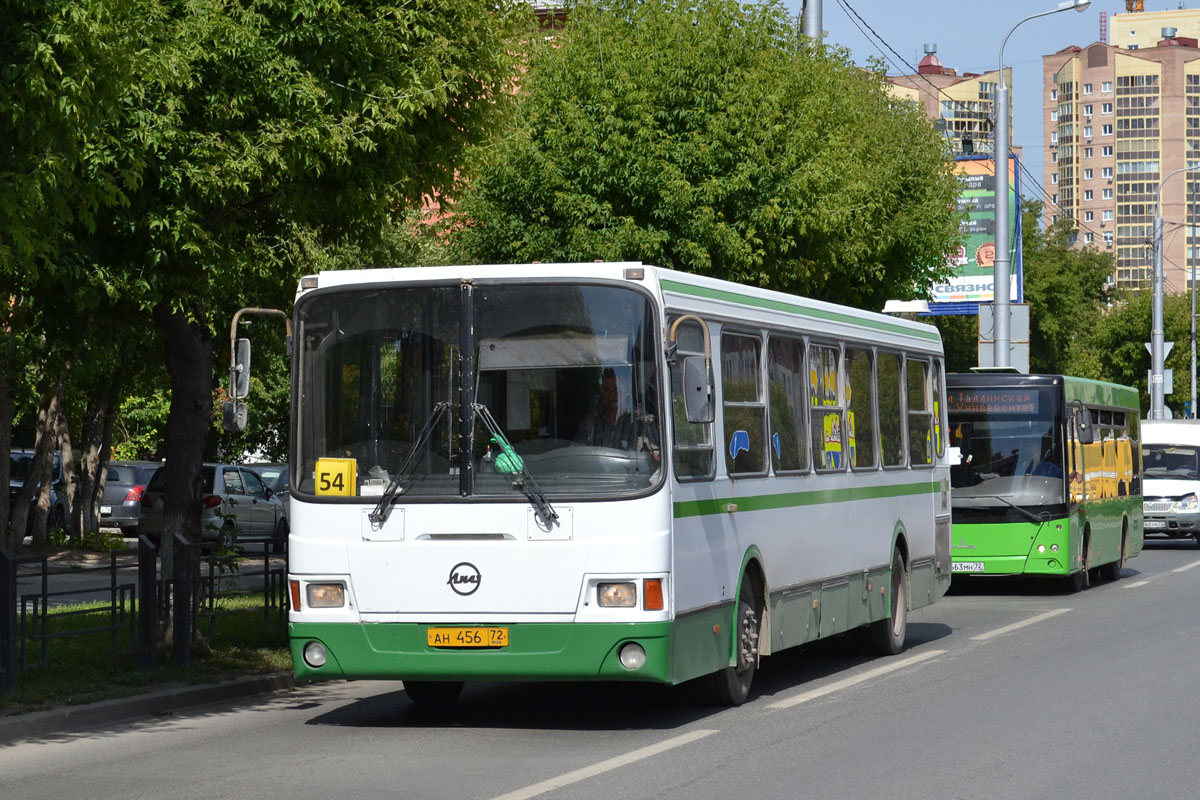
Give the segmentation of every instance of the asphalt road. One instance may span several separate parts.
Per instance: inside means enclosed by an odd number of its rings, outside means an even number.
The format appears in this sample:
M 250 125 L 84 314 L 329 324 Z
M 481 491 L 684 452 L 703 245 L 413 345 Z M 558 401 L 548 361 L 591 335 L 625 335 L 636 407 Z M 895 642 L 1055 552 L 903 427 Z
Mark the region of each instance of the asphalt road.
M 246 798 L 470 798 L 474 800 L 655 798 L 718 800 L 735 797 L 1046 798 L 1192 798 L 1200 791 L 1200 764 L 1195 756 L 1200 713 L 1195 691 L 1200 652 L 1200 554 L 1191 543 L 1150 543 L 1116 583 L 1100 583 L 1075 596 L 1038 582 L 959 583 L 945 600 L 910 617 L 908 650 L 893 658 L 863 658 L 844 642 L 830 642 L 765 659 L 751 702 L 738 709 L 701 708 L 688 688 L 605 685 L 485 684 L 468 686 L 457 709 L 448 713 L 423 713 L 409 704 L 398 683 L 325 684 L 84 733 L 67 734 L 0 746 L 0 798 Z

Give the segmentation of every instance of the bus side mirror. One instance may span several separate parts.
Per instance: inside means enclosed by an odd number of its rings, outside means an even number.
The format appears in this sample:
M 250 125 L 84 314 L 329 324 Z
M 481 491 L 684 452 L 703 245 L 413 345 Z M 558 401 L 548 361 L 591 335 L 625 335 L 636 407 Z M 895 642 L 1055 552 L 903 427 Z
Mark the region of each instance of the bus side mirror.
M 1087 445 L 1094 443 L 1094 431 L 1091 417 L 1090 410 L 1086 408 L 1081 408 L 1076 410 L 1076 421 L 1077 437 L 1080 444 Z
M 236 353 L 235 362 L 230 369 L 233 373 L 233 400 L 240 400 L 246 398 L 249 393 L 251 350 L 250 340 L 246 338 L 239 338 L 236 342 Z
M 222 423 L 224 431 L 231 433 L 239 433 L 245 430 L 248 414 L 247 404 L 240 402 L 227 400 L 222 405 Z
M 706 357 L 692 356 L 684 359 L 682 382 L 686 415 L 689 423 L 712 423 L 716 414 L 713 399 L 713 378 L 711 365 Z

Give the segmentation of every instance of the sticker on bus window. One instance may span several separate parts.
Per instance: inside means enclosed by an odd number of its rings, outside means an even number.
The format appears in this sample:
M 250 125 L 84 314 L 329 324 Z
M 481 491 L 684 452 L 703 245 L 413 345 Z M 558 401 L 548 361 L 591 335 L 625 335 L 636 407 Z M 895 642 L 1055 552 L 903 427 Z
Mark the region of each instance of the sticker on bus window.
M 315 494 L 325 496 L 354 496 L 356 492 L 356 460 L 344 458 L 323 458 L 317 460 L 315 471 Z

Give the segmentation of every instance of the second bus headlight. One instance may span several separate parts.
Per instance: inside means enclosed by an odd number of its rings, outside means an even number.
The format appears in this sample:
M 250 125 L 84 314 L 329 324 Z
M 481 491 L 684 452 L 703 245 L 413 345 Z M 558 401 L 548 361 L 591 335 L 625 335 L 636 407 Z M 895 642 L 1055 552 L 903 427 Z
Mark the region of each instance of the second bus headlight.
M 307 599 L 309 608 L 342 608 L 345 604 L 345 592 L 344 587 L 341 583 L 315 584 L 307 584 L 306 591 Z
M 597 587 L 597 602 L 600 607 L 635 607 L 637 602 L 637 594 L 635 584 L 631 582 L 622 582 L 620 583 L 600 583 Z

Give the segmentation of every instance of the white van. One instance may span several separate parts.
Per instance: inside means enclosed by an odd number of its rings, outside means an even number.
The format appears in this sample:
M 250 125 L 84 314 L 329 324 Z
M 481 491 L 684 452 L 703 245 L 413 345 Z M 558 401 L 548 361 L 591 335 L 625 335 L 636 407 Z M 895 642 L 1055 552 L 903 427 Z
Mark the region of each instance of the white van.
M 1142 422 L 1142 430 L 1144 530 L 1146 534 L 1162 534 L 1172 538 L 1194 537 L 1200 547 L 1200 420 L 1156 420 Z

